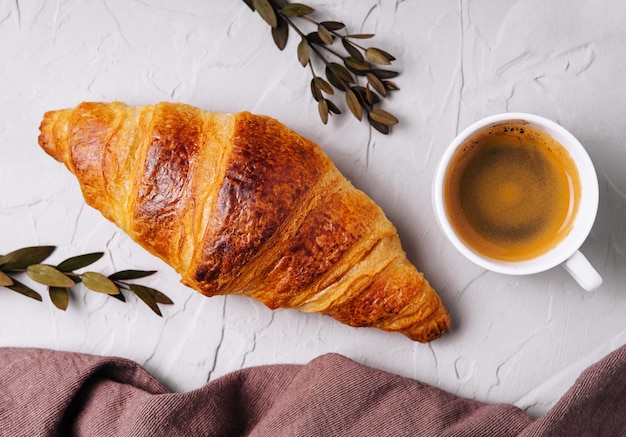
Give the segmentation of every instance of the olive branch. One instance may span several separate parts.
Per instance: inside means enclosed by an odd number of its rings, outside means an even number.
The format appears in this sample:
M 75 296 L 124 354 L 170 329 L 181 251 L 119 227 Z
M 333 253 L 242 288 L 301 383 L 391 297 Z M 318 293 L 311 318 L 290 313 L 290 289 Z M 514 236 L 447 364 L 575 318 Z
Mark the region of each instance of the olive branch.
M 398 123 L 398 119 L 392 114 L 378 107 L 391 92 L 399 89 L 390 79 L 398 76 L 398 72 L 383 68 L 391 64 L 396 58 L 388 52 L 376 47 L 365 47 L 362 42 L 375 36 L 374 34 L 347 34 L 345 24 L 339 21 L 319 21 L 311 17 L 316 9 L 301 3 L 290 3 L 286 0 L 243 0 L 252 10 L 257 12 L 271 28 L 271 34 L 276 45 L 281 51 L 286 47 L 290 28 L 301 38 L 297 48 L 297 57 L 303 67 L 309 67 L 313 77 L 310 83 L 311 93 L 317 104 L 320 117 L 323 123 L 327 124 L 330 114 L 341 114 L 341 110 L 332 100 L 336 90 L 345 93 L 345 102 L 351 113 L 360 121 L 365 117 L 372 127 L 383 134 L 390 134 L 390 127 Z M 306 23 L 314 29 L 306 34 L 296 23 L 297 21 Z M 316 57 L 323 66 L 323 75 L 316 70 L 313 61 Z M 338 51 L 340 44 L 342 52 Z
M 98 272 L 92 271 L 77 274 L 75 271 L 91 265 L 103 256 L 103 252 L 90 253 L 69 258 L 56 265 L 42 263 L 55 251 L 55 246 L 34 246 L 18 249 L 0 257 L 0 285 L 32 299 L 42 301 L 42 295 L 16 278 L 23 273 L 33 281 L 48 287 L 48 292 L 51 302 L 59 309 L 65 311 L 68 306 L 70 295 L 70 289 L 81 283 L 89 290 L 111 296 L 123 302 L 127 301 L 121 290 L 132 292 L 156 314 L 162 317 L 159 304 L 168 305 L 173 303 L 171 299 L 161 292 L 153 288 L 129 282 L 152 275 L 157 271 L 135 270 L 122 270 L 107 276 Z

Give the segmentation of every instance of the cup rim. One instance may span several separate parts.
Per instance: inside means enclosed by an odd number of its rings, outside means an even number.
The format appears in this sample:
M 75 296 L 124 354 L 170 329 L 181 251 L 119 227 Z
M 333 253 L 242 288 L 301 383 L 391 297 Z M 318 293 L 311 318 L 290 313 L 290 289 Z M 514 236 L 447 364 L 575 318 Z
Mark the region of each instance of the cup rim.
M 471 261 L 484 268 L 495 272 L 512 275 L 524 275 L 542 272 L 561 264 L 578 251 L 590 233 L 596 218 L 599 201 L 599 186 L 596 172 L 588 152 L 576 137 L 557 122 L 538 115 L 521 112 L 507 112 L 492 115 L 478 120 L 461 131 L 446 148 L 438 164 L 433 180 L 432 191 L 433 206 L 438 224 L 448 239 L 458 251 Z M 443 198 L 443 186 L 444 178 L 450 162 L 458 148 L 475 132 L 490 125 L 517 120 L 525 121 L 551 135 L 565 147 L 576 164 L 581 182 L 581 196 L 577 214 L 571 231 L 561 242 L 547 252 L 532 259 L 520 261 L 502 261 L 480 254 L 464 243 L 454 230 L 448 219 Z

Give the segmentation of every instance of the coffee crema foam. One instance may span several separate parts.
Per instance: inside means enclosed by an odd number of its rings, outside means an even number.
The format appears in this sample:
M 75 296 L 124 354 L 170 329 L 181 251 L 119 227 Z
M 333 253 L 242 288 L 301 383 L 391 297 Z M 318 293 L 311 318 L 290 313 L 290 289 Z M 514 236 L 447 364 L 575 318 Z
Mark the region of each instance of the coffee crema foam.
M 449 219 L 461 239 L 471 248 L 484 256 L 504 261 L 520 261 L 536 257 L 557 245 L 570 231 L 577 210 L 581 192 L 579 177 L 574 162 L 562 145 L 547 134 L 524 122 L 493 125 L 480 131 L 467 140 L 457 151 L 450 162 L 444 183 L 444 202 Z

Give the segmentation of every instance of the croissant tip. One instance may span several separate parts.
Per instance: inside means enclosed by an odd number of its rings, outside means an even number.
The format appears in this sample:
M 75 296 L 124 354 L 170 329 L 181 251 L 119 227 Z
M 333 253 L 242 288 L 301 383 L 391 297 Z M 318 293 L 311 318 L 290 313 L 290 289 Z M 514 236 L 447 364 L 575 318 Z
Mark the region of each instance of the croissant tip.
M 48 154 L 58 161 L 64 162 L 65 149 L 63 151 L 62 143 L 59 139 L 64 137 L 68 127 L 67 121 L 71 113 L 69 109 L 50 111 L 45 113 L 39 128 L 40 134 L 38 137 L 38 142 L 41 148 Z
M 415 341 L 423 343 L 428 343 L 438 339 L 451 329 L 451 320 L 449 315 L 444 307 L 440 306 L 430 317 L 429 319 L 425 321 L 417 331 L 405 332 L 405 335 Z

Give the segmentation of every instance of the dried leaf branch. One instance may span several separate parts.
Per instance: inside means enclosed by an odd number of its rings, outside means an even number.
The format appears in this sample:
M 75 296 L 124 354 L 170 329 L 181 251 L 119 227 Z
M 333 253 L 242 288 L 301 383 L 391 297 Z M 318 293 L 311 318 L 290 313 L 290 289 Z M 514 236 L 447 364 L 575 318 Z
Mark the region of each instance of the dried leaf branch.
M 82 273 L 76 273 L 75 271 L 91 265 L 102 257 L 105 253 L 99 252 L 86 254 L 69 258 L 56 265 L 42 263 L 55 251 L 55 246 L 34 246 L 16 250 L 0 257 L 0 285 L 38 301 L 42 301 L 42 297 L 39 293 L 16 279 L 16 275 L 26 274 L 31 280 L 48 287 L 49 297 L 53 304 L 59 309 L 65 311 L 68 306 L 71 288 L 81 283 L 89 290 L 109 295 L 125 303 L 125 297 L 121 290 L 132 292 L 160 317 L 161 315 L 159 304 L 169 305 L 174 303 L 167 296 L 156 289 L 127 282 L 153 275 L 156 271 L 132 270 L 123 270 L 107 276 L 97 272 L 89 271 Z
M 327 123 L 330 115 L 342 113 L 340 109 L 330 98 L 335 95 L 335 90 L 345 93 L 345 102 L 352 114 L 359 120 L 366 118 L 372 127 L 384 134 L 388 134 L 392 125 L 398 124 L 398 119 L 392 114 L 378 107 L 391 92 L 399 89 L 390 79 L 398 76 L 398 72 L 384 68 L 392 63 L 396 58 L 384 50 L 374 47 L 364 47 L 360 41 L 372 38 L 374 34 L 348 34 L 344 23 L 337 21 L 318 21 L 310 16 L 316 11 L 311 7 L 301 3 L 290 3 L 285 0 L 243 0 L 252 10 L 257 12 L 270 26 L 273 39 L 279 49 L 283 50 L 287 44 L 289 29 L 293 29 L 300 38 L 297 48 L 297 57 L 302 66 L 310 68 L 313 77 L 310 84 L 311 92 L 317 104 L 320 117 L 323 123 Z M 324 71 L 323 75 L 316 71 L 313 61 L 314 57 L 321 61 Z M 297 22 L 305 23 L 314 29 L 306 34 L 297 24 Z M 342 52 L 336 50 L 340 45 Z

